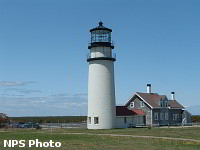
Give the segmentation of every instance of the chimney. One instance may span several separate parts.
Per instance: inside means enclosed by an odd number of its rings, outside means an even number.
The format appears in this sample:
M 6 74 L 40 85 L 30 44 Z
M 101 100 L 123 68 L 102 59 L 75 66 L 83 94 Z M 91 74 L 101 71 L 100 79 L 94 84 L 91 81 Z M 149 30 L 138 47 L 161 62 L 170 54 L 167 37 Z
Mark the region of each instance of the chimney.
M 147 84 L 147 93 L 149 93 L 150 95 L 151 91 L 151 84 Z
M 175 100 L 175 92 L 171 92 L 171 99 L 174 100 Z

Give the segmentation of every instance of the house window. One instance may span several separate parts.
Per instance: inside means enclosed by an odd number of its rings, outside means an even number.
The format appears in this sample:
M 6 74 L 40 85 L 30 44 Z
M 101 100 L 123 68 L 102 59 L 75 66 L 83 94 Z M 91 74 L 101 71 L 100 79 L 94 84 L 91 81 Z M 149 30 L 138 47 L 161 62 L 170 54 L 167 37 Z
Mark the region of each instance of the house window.
M 95 125 L 99 124 L 99 118 L 98 117 L 94 117 L 94 124 L 97 124 Z
M 173 114 L 173 120 L 176 120 L 176 114 Z
M 134 102 L 131 102 L 130 104 L 130 108 L 134 108 Z
M 157 119 L 158 121 L 158 115 L 157 111 L 154 115 L 156 116 L 154 116 L 156 121 Z
M 91 124 L 91 117 L 88 117 L 88 124 Z
M 179 119 L 179 114 L 176 114 L 176 119 Z
M 165 120 L 168 120 L 168 113 L 165 113 Z
M 160 120 L 164 120 L 164 113 L 160 113 Z
M 179 118 L 179 114 L 173 114 L 173 120 L 178 120 Z
M 128 118 L 124 117 L 124 123 L 127 123 L 127 119 Z
M 144 103 L 145 102 L 141 101 L 141 107 L 144 107 Z
M 163 101 L 160 101 L 160 107 L 163 107 Z
M 168 103 L 169 102 L 165 101 L 165 107 L 168 107 Z

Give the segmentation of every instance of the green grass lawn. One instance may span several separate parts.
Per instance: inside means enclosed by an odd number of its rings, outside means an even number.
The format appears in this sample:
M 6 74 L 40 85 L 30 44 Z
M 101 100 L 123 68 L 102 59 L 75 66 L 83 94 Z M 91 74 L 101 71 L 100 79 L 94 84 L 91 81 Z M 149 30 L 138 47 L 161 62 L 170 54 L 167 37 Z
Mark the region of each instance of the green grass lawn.
M 59 148 L 17 148 L 19 147 L 13 148 L 3 148 L 3 140 L 15 139 L 16 140 L 33 140 L 38 139 L 41 141 L 50 141 L 48 140 L 58 141 L 62 143 L 62 147 L 59 149 L 68 150 L 108 150 L 106 149 L 113 150 L 125 150 L 123 149 L 132 150 L 146 150 L 144 149 L 153 150 L 200 150 L 200 143 L 188 141 L 167 140 L 161 139 L 138 138 L 128 137 L 115 137 L 99 135 L 71 135 L 65 133 L 81 133 L 104 134 L 121 134 L 128 135 L 126 134 L 135 135 L 144 135 L 164 137 L 177 137 L 195 139 L 200 139 L 200 128 L 181 128 L 175 129 L 169 128 L 155 128 L 151 129 L 143 128 L 133 128 L 131 129 L 123 129 L 101 130 L 74 129 L 53 129 L 53 132 L 51 134 L 50 130 L 37 130 L 21 129 L 17 129 L 12 131 L 4 132 L 0 132 L 0 150 L 7 149 L 12 149 L 16 150 L 25 149 L 30 149 L 34 150 L 37 149 L 42 150 L 53 149 L 57 149 Z
M 76 129 L 64 129 L 62 130 L 58 129 L 54 129 L 53 132 L 60 132 L 65 133 L 63 132 L 70 133 L 87 133 L 104 134 L 121 134 L 130 135 L 145 136 L 149 136 L 166 137 L 170 137 L 183 138 L 192 139 L 196 139 L 200 140 L 200 127 L 186 127 L 182 128 L 154 128 L 150 129 L 146 128 L 135 128 L 119 129 L 101 130 L 90 130 L 78 128 Z

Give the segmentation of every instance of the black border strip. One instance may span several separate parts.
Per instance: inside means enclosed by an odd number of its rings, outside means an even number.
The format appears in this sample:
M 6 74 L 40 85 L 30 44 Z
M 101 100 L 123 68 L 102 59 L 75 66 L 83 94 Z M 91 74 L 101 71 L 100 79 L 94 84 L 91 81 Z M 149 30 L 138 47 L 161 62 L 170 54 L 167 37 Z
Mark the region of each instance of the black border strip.
M 88 62 L 95 60 L 105 60 L 116 61 L 116 58 L 103 57 L 99 57 L 97 58 L 88 58 L 87 61 Z

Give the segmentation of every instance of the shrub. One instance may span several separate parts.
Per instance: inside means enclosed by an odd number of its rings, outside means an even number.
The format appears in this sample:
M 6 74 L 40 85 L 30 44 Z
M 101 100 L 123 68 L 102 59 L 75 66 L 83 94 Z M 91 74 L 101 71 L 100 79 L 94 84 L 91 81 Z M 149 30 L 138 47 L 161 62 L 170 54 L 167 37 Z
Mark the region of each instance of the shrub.
M 200 116 L 192 116 L 192 122 L 195 123 L 200 123 Z
M 9 120 L 7 114 L 1 113 L 0 114 L 0 128 L 3 127 L 8 123 L 9 123 Z

